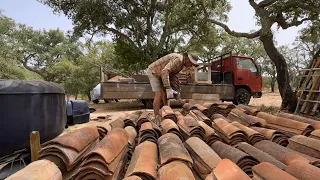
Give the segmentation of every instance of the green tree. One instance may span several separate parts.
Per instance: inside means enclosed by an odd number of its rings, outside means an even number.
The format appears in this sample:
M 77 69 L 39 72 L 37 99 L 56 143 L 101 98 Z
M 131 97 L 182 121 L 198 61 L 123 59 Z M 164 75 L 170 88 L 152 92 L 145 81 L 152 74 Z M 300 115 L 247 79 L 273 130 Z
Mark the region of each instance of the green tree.
M 208 15 L 212 23 L 217 25 L 221 27 L 229 34 L 236 37 L 257 38 L 258 36 L 263 45 L 264 49 L 276 67 L 277 73 L 277 80 L 281 97 L 282 97 L 282 108 L 288 108 L 291 112 L 295 109 L 297 101 L 296 96 L 291 87 L 290 82 L 290 78 L 288 70 L 288 66 L 284 57 L 279 51 L 276 47 L 273 38 L 273 33 L 271 27 L 275 24 L 283 29 L 287 29 L 294 26 L 298 26 L 305 22 L 311 21 L 315 22 L 319 21 L 320 4 L 320 0 L 310 0 L 306 1 L 296 0 L 263 0 L 258 2 L 254 0 L 248 0 L 249 4 L 255 11 L 256 17 L 260 26 L 260 30 L 250 33 L 246 33 L 236 32 L 232 30 L 225 24 L 220 20 L 213 18 Z M 202 9 L 205 11 L 205 7 Z
M 199 1 L 187 0 L 176 1 L 168 0 L 163 0 L 159 1 L 153 0 L 122 0 L 116 1 L 106 0 L 90 1 L 92 0 L 72 1 L 48 0 L 38 0 L 50 7 L 56 12 L 61 12 L 68 16 L 72 20 L 75 25 L 74 32 L 79 35 L 86 33 L 91 34 L 104 34 L 108 33 L 113 35 L 116 42 L 116 53 L 120 60 L 127 64 L 127 66 L 132 67 L 134 72 L 138 72 L 137 66 L 141 70 L 149 64 L 164 54 L 175 51 L 180 43 L 185 43 L 181 37 L 189 37 L 193 40 L 206 39 L 203 37 L 208 35 L 207 30 L 210 25 L 202 9 L 199 5 L 201 3 L 205 5 L 208 14 L 221 20 L 226 20 L 226 16 L 222 14 L 230 9 L 230 5 L 224 0 L 214 0 L 210 1 L 204 0 Z
M 15 29 L 11 36 L 12 40 L 10 46 L 13 52 L 15 60 L 28 70 L 38 74 L 46 81 L 57 82 L 59 83 L 63 81 L 63 77 L 60 73 L 55 71 L 55 66 L 58 66 L 62 60 L 67 59 L 73 63 L 77 63 L 77 60 L 82 53 L 79 48 L 79 43 L 72 39 L 67 37 L 59 30 L 48 30 L 50 31 L 42 30 L 44 31 L 35 30 L 22 24 L 18 24 Z
M 11 19 L 3 15 L 0 10 L 0 49 L 1 47 L 0 56 L 0 79 L 25 79 L 25 73 L 23 69 L 24 68 L 19 67 L 13 56 L 12 50 L 8 44 L 11 40 L 11 36 L 14 30 L 15 24 L 15 22 Z

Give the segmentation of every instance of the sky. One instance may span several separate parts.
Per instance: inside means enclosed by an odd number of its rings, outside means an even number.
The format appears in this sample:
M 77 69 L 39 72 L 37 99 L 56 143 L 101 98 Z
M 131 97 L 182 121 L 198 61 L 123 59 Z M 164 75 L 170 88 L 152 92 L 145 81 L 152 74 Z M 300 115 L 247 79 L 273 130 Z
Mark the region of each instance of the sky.
M 3 10 L 5 15 L 13 19 L 17 22 L 25 24 L 32 27 L 36 29 L 59 29 L 65 32 L 73 29 L 72 21 L 70 20 L 62 14 L 53 14 L 52 9 L 40 3 L 36 0 L 0 0 L 0 9 Z M 250 6 L 247 0 L 229 0 L 230 4 L 231 2 L 232 9 L 229 14 L 229 20 L 227 24 L 231 30 L 243 32 L 248 32 L 251 30 L 257 29 L 259 28 L 255 25 L 254 12 L 253 8 Z M 276 31 L 275 36 L 279 46 L 282 45 L 290 45 L 294 42 L 299 30 L 302 28 L 300 27 L 292 27 L 286 30 L 278 30 L 274 27 L 273 29 Z

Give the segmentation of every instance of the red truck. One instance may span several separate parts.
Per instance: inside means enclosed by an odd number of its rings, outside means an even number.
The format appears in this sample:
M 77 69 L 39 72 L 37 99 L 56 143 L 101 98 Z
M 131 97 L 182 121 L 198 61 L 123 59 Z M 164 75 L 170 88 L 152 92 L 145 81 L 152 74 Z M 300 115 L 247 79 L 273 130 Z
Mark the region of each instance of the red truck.
M 234 86 L 235 90 L 234 98 L 233 102 L 236 104 L 248 104 L 250 100 L 251 96 L 255 98 L 260 98 L 262 95 L 262 80 L 261 71 L 259 67 L 252 58 L 244 56 L 233 56 L 228 53 L 212 60 L 211 77 L 213 84 L 231 84 Z
M 243 56 L 234 56 L 230 53 L 209 60 L 206 64 L 210 63 L 211 69 L 211 84 L 205 83 L 181 83 L 181 99 L 191 99 L 193 93 L 210 94 L 219 94 L 222 101 L 231 101 L 236 104 L 248 104 L 251 97 L 260 98 L 262 95 L 262 78 L 260 69 L 252 58 Z M 138 99 L 149 108 L 151 108 L 154 95 L 151 89 L 147 76 L 134 76 L 135 82 L 107 82 L 102 70 L 101 73 L 101 90 L 103 99 Z

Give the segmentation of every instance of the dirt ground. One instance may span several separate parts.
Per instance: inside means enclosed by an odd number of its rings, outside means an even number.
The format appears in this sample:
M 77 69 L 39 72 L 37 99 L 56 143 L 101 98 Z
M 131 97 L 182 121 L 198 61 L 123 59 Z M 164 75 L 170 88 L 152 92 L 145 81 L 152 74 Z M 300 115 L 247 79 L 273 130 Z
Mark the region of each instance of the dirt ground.
M 123 111 L 127 112 L 131 112 L 139 110 L 146 110 L 143 104 L 135 100 L 130 100 L 128 101 L 122 100 L 118 102 L 105 103 L 101 100 L 99 104 L 96 104 L 90 103 L 90 107 L 96 109 L 96 112 L 92 113 L 91 114 L 91 118 L 99 117 L 100 116 L 104 117 L 107 115 L 112 115 L 118 112 L 122 112 Z M 272 93 L 268 92 L 264 92 L 262 98 L 252 98 L 249 105 L 256 106 L 260 106 L 264 105 L 265 106 L 280 107 L 281 103 L 281 98 L 279 93 L 278 92 Z M 174 103 L 175 107 L 175 108 L 179 108 L 179 104 L 181 109 L 181 103 Z
M 262 98 L 252 98 L 249 104 L 249 105 L 254 106 L 260 106 L 264 105 L 265 106 L 280 107 L 282 102 L 281 97 L 278 91 L 273 93 L 269 92 L 263 92 L 263 94 Z

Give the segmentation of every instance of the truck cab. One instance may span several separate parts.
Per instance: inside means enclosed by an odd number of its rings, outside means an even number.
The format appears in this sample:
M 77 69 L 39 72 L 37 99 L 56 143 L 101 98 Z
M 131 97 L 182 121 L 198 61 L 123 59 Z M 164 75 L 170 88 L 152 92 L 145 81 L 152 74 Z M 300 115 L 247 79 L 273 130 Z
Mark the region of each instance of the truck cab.
M 235 89 L 235 95 L 233 102 L 236 104 L 248 104 L 250 100 L 251 96 L 259 99 L 262 95 L 262 78 L 260 70 L 257 65 L 255 61 L 250 57 L 242 56 L 234 56 L 230 53 L 212 59 L 211 74 L 211 79 L 213 84 L 230 84 L 234 85 Z

